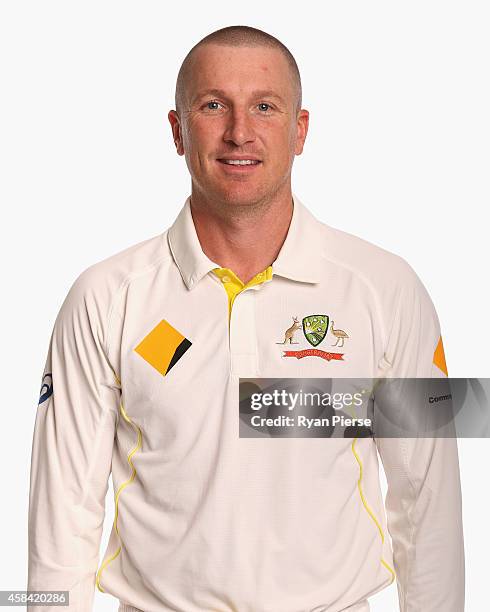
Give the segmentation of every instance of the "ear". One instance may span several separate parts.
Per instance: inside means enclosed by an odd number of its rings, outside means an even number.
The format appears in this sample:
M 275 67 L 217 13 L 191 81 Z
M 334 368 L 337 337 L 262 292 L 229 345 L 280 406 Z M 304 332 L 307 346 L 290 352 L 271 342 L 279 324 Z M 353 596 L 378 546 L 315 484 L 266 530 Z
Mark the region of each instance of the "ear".
M 306 109 L 302 109 L 298 111 L 296 125 L 296 138 L 295 155 L 300 155 L 303 151 L 304 145 L 306 138 L 308 130 L 309 124 L 309 113 Z
M 176 148 L 178 155 L 184 155 L 184 149 L 182 135 L 182 129 L 180 119 L 176 111 L 171 109 L 168 114 L 168 118 L 171 126 L 173 138 Z

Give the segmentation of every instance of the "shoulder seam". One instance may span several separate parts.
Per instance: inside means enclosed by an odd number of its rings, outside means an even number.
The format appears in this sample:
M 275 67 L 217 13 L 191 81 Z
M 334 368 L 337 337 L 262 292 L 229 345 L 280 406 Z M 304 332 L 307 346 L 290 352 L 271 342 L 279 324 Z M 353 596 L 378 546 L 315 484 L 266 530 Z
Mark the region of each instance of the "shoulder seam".
M 130 284 L 131 281 L 140 276 L 144 275 L 160 265 L 164 261 L 167 259 L 171 259 L 171 255 L 165 254 L 159 257 L 154 261 L 143 268 L 130 274 L 125 277 L 112 297 L 107 319 L 107 332 L 104 344 L 104 348 L 107 356 L 110 360 L 111 338 L 112 334 L 114 314 L 117 302 L 125 287 Z
M 390 370 L 394 365 L 386 358 L 386 351 L 390 343 L 391 338 L 398 314 L 400 310 L 400 306 L 402 299 L 402 292 L 403 286 L 398 286 L 397 290 L 397 294 L 396 303 L 393 314 L 390 330 L 388 334 L 384 348 L 383 356 L 385 357 L 385 361 L 390 364 Z
M 387 331 L 382 314 L 382 310 L 380 306 L 380 302 L 377 291 L 370 281 L 357 269 L 348 264 L 332 258 L 329 254 L 323 253 L 322 255 L 324 259 L 334 264 L 342 267 L 348 270 L 361 280 L 370 291 L 374 298 L 376 313 L 380 323 L 380 329 L 381 331 L 383 348 L 385 348 L 388 337 L 387 335 Z

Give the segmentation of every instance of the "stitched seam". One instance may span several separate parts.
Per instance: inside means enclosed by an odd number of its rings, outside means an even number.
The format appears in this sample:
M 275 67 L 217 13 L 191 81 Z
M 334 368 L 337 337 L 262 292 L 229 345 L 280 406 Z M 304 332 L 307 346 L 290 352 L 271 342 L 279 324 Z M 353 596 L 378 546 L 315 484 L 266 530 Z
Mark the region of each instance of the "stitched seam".
M 362 489 L 363 465 L 361 460 L 355 449 L 355 443 L 359 437 L 355 437 L 351 445 L 351 448 L 355 458 L 359 466 L 359 478 L 357 482 L 357 487 L 361 498 L 362 504 L 377 527 L 381 537 L 382 544 L 384 544 L 385 536 L 382 528 L 368 504 Z M 396 578 L 396 574 L 393 568 L 381 557 L 380 563 L 390 572 L 392 576 L 390 583 L 391 585 Z
M 394 365 L 386 357 L 386 351 L 390 343 L 393 332 L 394 327 L 399 313 L 401 309 L 402 295 L 402 287 L 398 287 L 398 293 L 396 301 L 396 305 L 394 311 L 393 319 L 391 323 L 391 327 L 384 344 L 383 357 L 386 362 L 392 367 Z
M 162 264 L 166 260 L 172 259 L 168 254 L 164 254 L 155 261 L 145 267 L 142 270 L 136 271 L 126 276 L 115 293 L 112 299 L 108 315 L 107 334 L 105 345 L 106 354 L 109 358 L 110 352 L 110 346 L 112 338 L 112 329 L 113 315 L 115 310 L 116 304 L 121 297 L 123 291 L 133 280 L 150 272 L 155 268 Z
M 403 599 L 404 610 L 407 605 L 408 589 L 410 574 L 410 568 L 414 565 L 411 562 L 414 548 L 413 543 L 413 539 L 415 531 L 415 524 L 412 520 L 410 512 L 407 512 L 407 519 L 410 523 L 409 554 L 409 561 L 407 564 L 406 587 L 404 590 Z M 415 486 L 409 474 L 408 457 L 406 445 L 406 439 L 401 438 L 401 442 L 402 464 L 405 470 L 405 475 L 406 477 L 412 492 L 412 498 L 415 498 Z
M 133 429 L 137 430 L 137 439 L 136 446 L 128 453 L 127 460 L 128 463 L 132 469 L 131 477 L 124 482 L 119 487 L 115 496 L 115 515 L 113 525 L 119 539 L 120 543 L 122 542 L 118 528 L 117 523 L 119 512 L 119 498 L 121 493 L 124 488 L 133 482 L 137 473 L 131 458 L 141 447 L 142 437 L 141 429 L 132 421 L 125 411 L 121 399 L 120 406 L 120 411 L 126 421 L 130 423 Z M 120 553 L 122 548 L 120 544 L 118 548 L 114 554 L 102 564 L 96 575 L 96 583 L 98 590 L 104 593 L 105 591 L 99 582 L 103 571 Z
M 333 264 L 348 270 L 365 285 L 373 297 L 377 317 L 379 321 L 382 338 L 382 345 L 386 348 L 389 336 L 386 329 L 382 315 L 382 310 L 377 292 L 375 288 L 372 284 L 360 271 L 345 263 L 335 259 L 326 253 L 322 253 L 323 259 Z
M 84 482 L 85 487 L 82 491 L 82 497 L 81 502 L 76 506 L 84 507 L 90 488 L 88 485 L 96 467 L 98 467 L 98 454 L 100 447 L 102 437 L 103 429 L 100 424 L 105 422 L 106 419 L 114 413 L 107 411 L 102 412 L 96 429 L 95 450 L 92 456 L 92 462 L 89 467 L 88 474 Z M 79 558 L 84 558 L 81 554 L 81 547 L 80 543 L 81 539 L 80 534 L 77 539 L 79 554 Z M 97 551 L 98 556 L 101 551 Z M 81 601 L 79 597 L 77 601 Z M 80 582 L 80 589 L 81 587 L 81 580 Z

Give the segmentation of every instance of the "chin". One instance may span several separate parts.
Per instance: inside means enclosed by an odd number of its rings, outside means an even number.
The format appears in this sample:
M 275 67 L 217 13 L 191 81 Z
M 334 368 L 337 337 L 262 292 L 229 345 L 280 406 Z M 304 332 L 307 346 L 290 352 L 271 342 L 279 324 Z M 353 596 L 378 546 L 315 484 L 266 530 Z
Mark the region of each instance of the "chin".
M 241 205 L 242 206 L 253 205 L 267 197 L 272 191 L 263 186 L 254 186 L 243 184 L 238 184 L 228 188 L 222 188 L 217 191 L 216 195 L 224 202 L 237 206 Z

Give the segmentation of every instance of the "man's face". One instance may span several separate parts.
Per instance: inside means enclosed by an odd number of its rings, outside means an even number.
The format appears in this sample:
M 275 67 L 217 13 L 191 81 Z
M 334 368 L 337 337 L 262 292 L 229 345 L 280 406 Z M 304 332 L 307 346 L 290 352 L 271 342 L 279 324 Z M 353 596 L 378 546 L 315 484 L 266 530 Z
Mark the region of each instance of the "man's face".
M 170 111 L 169 118 L 179 154 L 184 154 L 193 183 L 193 191 L 197 189 L 206 199 L 237 205 L 253 204 L 273 196 L 282 188 L 289 186 L 292 164 L 295 156 L 302 152 L 308 126 L 308 110 L 296 111 L 296 95 L 288 62 L 278 50 L 259 47 L 232 47 L 209 44 L 197 49 L 193 58 L 180 118 L 175 111 Z M 252 160 L 253 164 L 237 165 L 238 159 Z

